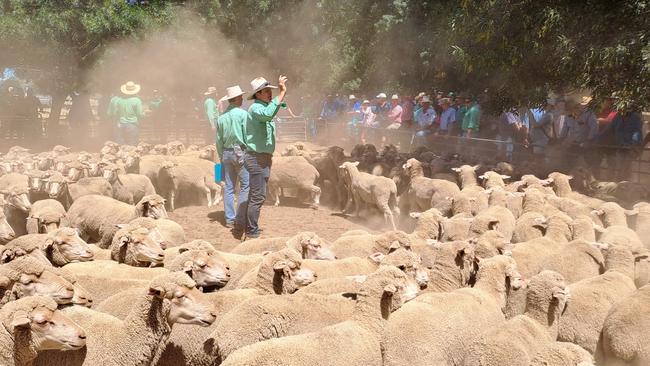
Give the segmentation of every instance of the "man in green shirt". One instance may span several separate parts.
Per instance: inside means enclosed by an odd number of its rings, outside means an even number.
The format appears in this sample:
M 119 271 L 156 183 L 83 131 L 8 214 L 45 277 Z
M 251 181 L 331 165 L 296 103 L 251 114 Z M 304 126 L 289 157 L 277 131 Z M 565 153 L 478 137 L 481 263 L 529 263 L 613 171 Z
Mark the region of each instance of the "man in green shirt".
M 206 135 L 206 143 L 211 143 L 216 129 L 216 123 L 219 116 L 219 112 L 217 103 L 215 99 L 217 88 L 210 86 L 204 94 L 206 98 L 204 102 L 204 108 L 205 114 L 209 122 L 211 129 Z
M 272 155 L 275 149 L 276 126 L 273 120 L 281 106 L 286 107 L 283 102 L 287 91 L 286 85 L 287 77 L 280 75 L 279 80 L 279 88 L 280 92 L 278 96 L 273 99 L 272 89 L 278 89 L 278 87 L 272 85 L 261 76 L 251 81 L 252 96 L 249 98 L 255 100 L 249 108 L 249 118 L 246 127 L 246 150 L 244 166 L 249 173 L 250 185 L 249 196 L 247 208 L 247 217 L 246 238 L 257 238 L 260 234 L 258 223 L 261 207 L 265 200 L 268 180 L 272 163 Z M 241 231 L 235 229 L 234 236 L 241 236 Z
M 246 128 L 246 124 L 249 118 L 249 114 L 241 108 L 244 93 L 238 85 L 227 88 L 227 93 L 219 102 L 228 101 L 229 105 L 223 114 L 218 117 L 216 124 L 216 145 L 219 158 L 223 168 L 225 182 L 224 199 L 224 209 L 226 226 L 243 231 L 246 225 L 246 211 L 248 206 L 249 180 L 248 172 L 243 168 Z M 235 188 L 239 179 L 240 190 L 238 200 L 239 209 L 235 208 L 234 202 Z
M 118 143 L 136 146 L 139 140 L 139 120 L 144 117 L 144 113 L 142 101 L 137 95 L 140 90 L 140 85 L 130 81 L 120 87 L 120 91 L 124 94 L 120 97 L 112 99 L 109 108 L 109 115 L 111 119 L 117 121 L 118 131 L 117 137 Z
M 472 102 L 472 99 L 468 98 L 466 100 L 466 104 L 468 108 L 463 118 L 462 123 L 462 127 L 463 133 L 465 137 L 470 138 L 474 137 L 478 132 L 480 124 L 480 111 L 479 106 L 477 102 Z

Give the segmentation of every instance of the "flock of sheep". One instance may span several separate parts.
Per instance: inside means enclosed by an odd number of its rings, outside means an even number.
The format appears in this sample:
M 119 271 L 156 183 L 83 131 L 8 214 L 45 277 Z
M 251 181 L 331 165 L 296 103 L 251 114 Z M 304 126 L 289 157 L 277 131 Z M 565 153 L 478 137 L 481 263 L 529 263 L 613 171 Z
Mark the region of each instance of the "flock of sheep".
M 312 232 L 299 232 L 292 236 L 247 240 L 224 252 L 204 240 L 187 241 L 183 227 L 168 218 L 167 211 L 183 205 L 218 205 L 222 187 L 214 181 L 215 146 L 185 146 L 180 142 L 158 145 L 121 146 L 108 141 L 99 153 L 73 152 L 61 145 L 38 155 L 16 146 L 0 157 L 0 365 L 451 365 L 650 365 L 650 319 L 647 315 L 650 292 L 650 204 L 621 193 L 627 200 L 616 200 L 618 184 L 598 198 L 573 190 L 570 176 L 554 171 L 542 178 L 517 172 L 510 164 L 470 165 L 459 156 L 440 157 L 423 148 L 405 155 L 388 145 L 380 155 L 372 145 L 357 145 L 349 156 L 338 146 L 317 154 L 298 143 L 289 146 L 275 159 L 269 185 L 270 202 L 278 205 L 285 189 L 293 190 L 315 208 L 323 201 L 348 213 L 385 219 L 386 232 L 347 231 L 331 242 Z M 408 234 L 396 227 L 413 227 Z

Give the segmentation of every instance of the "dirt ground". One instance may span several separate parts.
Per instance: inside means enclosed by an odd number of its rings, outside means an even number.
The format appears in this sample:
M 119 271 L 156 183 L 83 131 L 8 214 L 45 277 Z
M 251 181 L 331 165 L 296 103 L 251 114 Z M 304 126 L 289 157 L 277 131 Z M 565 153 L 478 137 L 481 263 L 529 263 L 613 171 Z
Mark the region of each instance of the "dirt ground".
M 328 240 L 334 240 L 346 231 L 356 229 L 363 229 L 371 232 L 375 231 L 361 224 L 368 224 L 355 218 L 346 218 L 327 208 L 322 207 L 317 210 L 312 209 L 307 206 L 297 205 L 288 198 L 289 207 L 281 205 L 277 207 L 266 205 L 261 209 L 260 226 L 264 231 L 260 237 L 265 238 L 281 236 L 291 236 L 301 231 L 311 231 Z M 232 237 L 229 229 L 225 227 L 223 204 L 211 208 L 198 206 L 193 206 L 178 208 L 173 212 L 169 213 L 170 218 L 178 223 L 185 229 L 188 240 L 199 239 L 208 240 L 221 250 L 230 250 L 241 241 Z

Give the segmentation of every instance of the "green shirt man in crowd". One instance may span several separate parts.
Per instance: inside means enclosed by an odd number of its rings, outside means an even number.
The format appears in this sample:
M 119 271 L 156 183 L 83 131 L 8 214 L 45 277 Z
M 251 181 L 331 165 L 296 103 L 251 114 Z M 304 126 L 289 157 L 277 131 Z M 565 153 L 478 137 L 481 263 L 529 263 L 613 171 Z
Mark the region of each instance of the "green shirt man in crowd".
M 121 95 L 112 98 L 109 105 L 108 114 L 112 121 L 117 121 L 117 142 L 120 144 L 125 144 L 133 146 L 137 146 L 139 139 L 139 121 L 145 116 L 142 101 L 137 95 L 142 87 L 132 81 L 129 81 L 120 87 Z
M 278 87 L 271 85 L 264 77 L 259 77 L 251 81 L 252 96 L 248 98 L 255 100 L 249 108 L 249 117 L 246 127 L 246 151 L 244 165 L 249 174 L 250 186 L 247 206 L 246 228 L 237 228 L 233 231 L 234 237 L 241 237 L 245 230 L 246 238 L 256 238 L 260 236 L 260 230 L 258 224 L 261 209 L 266 197 L 266 188 L 272 163 L 272 155 L 275 149 L 276 126 L 273 120 L 281 107 L 286 107 L 284 101 L 287 89 L 286 84 L 288 79 L 281 75 L 278 82 Z M 280 94 L 274 98 L 272 90 L 279 88 Z
M 480 111 L 478 103 L 474 102 L 469 98 L 466 99 L 466 104 L 468 108 L 463 118 L 462 123 L 462 129 L 465 135 L 465 137 L 470 138 L 475 137 L 474 135 L 479 131 L 480 123 Z
M 221 164 L 225 182 L 224 197 L 224 210 L 226 227 L 237 228 L 241 231 L 246 227 L 246 216 L 249 188 L 249 175 L 244 166 L 244 159 L 246 127 L 249 118 L 249 114 L 241 108 L 244 93 L 238 84 L 237 85 L 227 88 L 225 96 L 219 102 L 228 101 L 229 105 L 222 115 L 218 117 L 216 125 L 216 145 Z M 237 202 L 239 206 L 237 210 L 234 202 L 235 190 L 238 180 L 240 189 Z

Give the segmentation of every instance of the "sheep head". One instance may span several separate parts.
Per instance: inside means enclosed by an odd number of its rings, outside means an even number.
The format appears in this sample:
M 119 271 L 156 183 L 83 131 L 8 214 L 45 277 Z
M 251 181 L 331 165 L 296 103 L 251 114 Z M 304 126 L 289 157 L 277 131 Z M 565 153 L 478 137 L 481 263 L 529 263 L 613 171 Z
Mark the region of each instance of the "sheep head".
M 2 196 L 4 200 L 6 205 L 11 206 L 21 211 L 25 212 L 29 212 L 31 208 L 31 203 L 28 196 L 28 190 L 24 189 L 14 188 L 16 189 L 6 190 L 0 191 L 0 195 Z
M 43 250 L 47 253 L 49 253 L 48 257 L 52 258 L 54 264 L 61 265 L 74 262 L 83 262 L 93 260 L 94 255 L 87 243 L 80 237 L 77 229 L 71 228 L 60 228 L 49 233 L 45 241 Z
M 325 241 L 312 232 L 305 232 L 297 235 L 297 239 L 301 248 L 302 257 L 303 259 L 326 260 L 332 260 L 336 259 L 335 255 L 330 248 L 325 242 Z
M 181 270 L 190 276 L 196 282 L 197 286 L 204 290 L 207 288 L 221 288 L 225 286 L 230 279 L 230 268 L 225 260 L 219 256 L 214 251 L 198 250 L 191 250 L 189 251 L 183 251 L 174 261 L 170 266 L 170 270 Z
M 148 294 L 164 302 L 169 308 L 167 315 L 168 324 L 171 325 L 175 323 L 199 325 L 205 327 L 210 326 L 216 319 L 216 311 L 214 307 L 196 287 L 196 283 L 186 274 L 181 272 L 175 272 L 157 277 L 152 280 L 149 286 Z
M 163 155 L 167 155 L 168 151 L 168 147 L 166 145 L 160 144 L 158 144 L 153 147 L 153 152 L 156 154 Z
M 0 197 L 0 244 L 5 244 L 9 242 L 15 238 L 15 233 L 13 229 L 9 224 L 4 213 L 3 208 L 2 210 L 4 201 Z
M 178 141 L 172 141 L 167 144 L 167 149 L 168 155 L 180 155 L 185 152 L 185 146 L 182 142 Z
M 59 304 L 68 304 L 72 302 L 74 292 L 73 285 L 63 277 L 50 270 L 49 266 L 33 258 L 25 256 L 14 260 L 2 266 L 2 267 L 14 282 L 12 290 L 16 297 L 20 298 L 28 296 L 44 296 L 52 298 Z
M 558 320 L 567 305 L 570 298 L 569 289 L 562 275 L 553 271 L 545 270 L 531 278 L 528 284 L 528 290 L 526 302 L 526 313 L 545 326 L 557 328 Z
M 46 179 L 45 180 L 47 187 L 47 192 L 50 198 L 55 199 L 61 195 L 67 189 L 67 185 L 70 180 L 65 177 L 59 172 L 56 172 Z
M 100 164 L 102 168 L 102 176 L 107 180 L 112 183 L 116 181 L 118 178 L 119 167 L 115 164 L 111 162 L 101 162 Z
M 412 251 L 401 248 L 385 256 L 382 255 L 381 260 L 381 265 L 390 265 L 395 266 L 416 282 L 420 289 L 424 289 L 428 286 L 429 278 L 429 274 L 426 268 L 422 264 L 422 260 L 420 255 Z M 381 253 L 377 253 L 373 255 L 380 254 Z
M 360 286 L 360 290 L 357 296 L 359 303 L 374 306 L 378 305 L 383 319 L 388 319 L 391 313 L 398 309 L 405 303 L 416 297 L 420 289 L 417 283 L 406 275 L 403 271 L 396 267 L 391 265 L 379 266 L 379 269 L 366 277 L 365 281 Z M 367 309 L 364 311 L 377 311 L 374 309 Z
M 0 311 L 0 317 L 6 330 L 11 334 L 16 342 L 26 339 L 30 340 L 30 345 L 34 351 L 55 350 L 78 350 L 86 345 L 86 335 L 83 329 L 57 309 L 57 303 L 45 297 L 33 296 L 19 299 L 4 306 Z M 29 335 L 20 337 L 20 333 Z M 19 348 L 23 345 L 15 345 Z
M 119 226 L 122 230 L 116 232 L 118 248 L 114 249 L 113 253 L 119 253 L 119 259 L 123 260 L 128 257 L 138 262 L 144 263 L 159 264 L 163 262 L 164 258 L 164 253 L 159 244 L 150 237 L 148 229 L 142 227 L 134 228 L 126 228 Z
M 411 179 L 419 176 L 423 176 L 424 175 L 423 170 L 422 163 L 416 159 L 414 158 L 410 158 L 404 163 L 402 167 L 406 173 Z
M 137 204 L 135 209 L 141 214 L 138 216 L 146 217 L 150 217 L 154 219 L 168 218 L 168 216 L 165 207 L 165 199 L 156 194 L 144 196 Z

